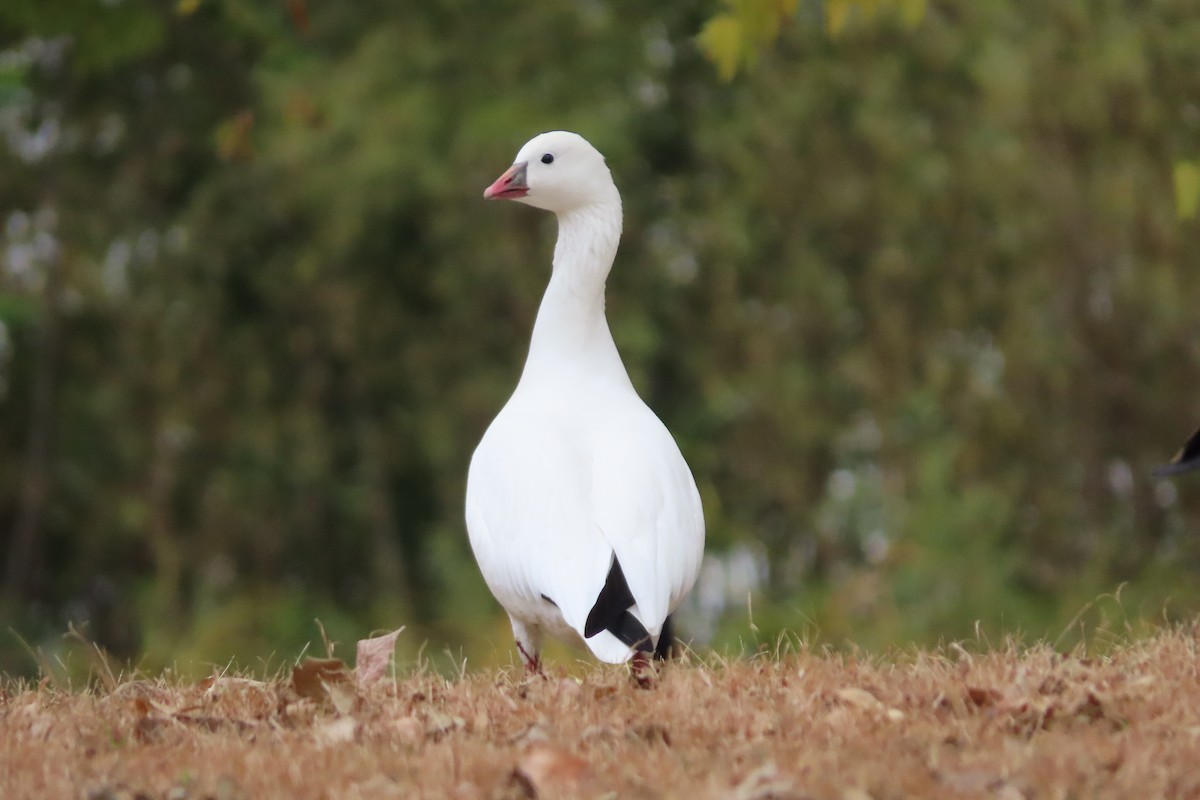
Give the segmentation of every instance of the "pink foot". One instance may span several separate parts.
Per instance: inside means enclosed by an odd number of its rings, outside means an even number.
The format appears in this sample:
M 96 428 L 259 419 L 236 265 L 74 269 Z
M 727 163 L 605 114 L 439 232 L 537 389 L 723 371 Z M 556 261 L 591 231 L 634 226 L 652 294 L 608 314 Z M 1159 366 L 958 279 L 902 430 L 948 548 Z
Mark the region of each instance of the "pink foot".
M 652 687 L 657 671 L 647 654 L 641 651 L 638 651 L 633 654 L 631 661 L 631 675 L 638 688 L 647 689 Z
M 524 662 L 527 674 L 532 675 L 543 675 L 539 655 L 530 655 L 519 640 L 516 644 Z

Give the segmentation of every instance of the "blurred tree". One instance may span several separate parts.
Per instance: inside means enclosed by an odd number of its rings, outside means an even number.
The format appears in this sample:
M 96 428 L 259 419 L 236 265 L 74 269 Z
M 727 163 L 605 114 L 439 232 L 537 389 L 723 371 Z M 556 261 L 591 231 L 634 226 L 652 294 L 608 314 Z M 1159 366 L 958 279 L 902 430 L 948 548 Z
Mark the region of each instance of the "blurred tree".
M 549 262 L 553 223 L 517 208 L 483 208 L 478 194 L 533 132 L 556 127 L 580 129 L 607 154 L 626 201 L 626 236 L 609 286 L 614 332 L 638 387 L 676 433 L 703 489 L 714 559 L 704 609 L 729 607 L 759 581 L 755 620 L 764 637 L 811 619 L 824 637 L 872 644 L 970 635 L 974 621 L 1055 634 L 1090 599 L 1127 581 L 1126 601 L 1153 617 L 1168 597 L 1195 608 L 1196 493 L 1146 477 L 1196 415 L 1185 391 L 1197 363 L 1195 218 L 1185 214 L 1189 179 L 1171 165 L 1194 158 L 1200 106 L 1199 29 L 1186 0 L 1086 3 L 739 3 L 724 7 L 740 27 L 735 52 L 713 53 L 710 3 L 651 8 L 632 2 L 325 4 L 255 0 L 98 4 L 80 1 L 0 5 L 0 255 L 0 557 L 4 558 L 5 615 L 18 629 L 52 637 L 73 618 L 118 652 L 146 651 L 149 665 L 293 652 L 319 615 L 335 639 L 410 622 L 414 651 L 423 638 L 467 644 L 473 657 L 507 657 L 509 640 L 468 555 L 460 513 L 469 452 L 515 383 Z M 705 53 L 716 54 L 726 75 L 757 59 L 735 82 L 717 81 Z M 729 614 L 723 642 L 741 638 L 741 615 Z

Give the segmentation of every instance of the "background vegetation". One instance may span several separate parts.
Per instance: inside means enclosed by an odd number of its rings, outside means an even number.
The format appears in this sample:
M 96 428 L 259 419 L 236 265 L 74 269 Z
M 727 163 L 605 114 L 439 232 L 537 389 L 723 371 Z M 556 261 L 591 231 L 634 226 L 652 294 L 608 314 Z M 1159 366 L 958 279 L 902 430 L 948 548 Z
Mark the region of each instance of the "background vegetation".
M 689 609 L 689 629 L 702 643 L 751 646 L 788 627 L 833 643 L 931 642 L 1000 630 L 1057 637 L 1093 597 L 1124 588 L 1090 612 L 1100 625 L 1190 616 L 1200 604 L 1200 487 L 1148 477 L 1197 422 L 1200 276 L 1191 173 L 1200 156 L 1200 21 L 1190 0 L 983 0 L 634 3 L 615 0 L 307 4 L 302 0 L 17 0 L 0 6 L 0 618 L 34 646 L 55 650 L 68 624 L 143 667 L 266 661 L 315 637 L 314 616 L 342 642 L 407 623 L 404 647 L 463 652 L 474 662 L 510 658 L 508 633 L 471 560 L 460 512 L 466 466 L 475 443 L 514 385 L 547 271 L 554 221 L 521 208 L 484 206 L 479 194 L 531 134 L 554 127 L 580 130 L 606 154 L 626 200 L 626 236 L 609 287 L 610 323 L 638 388 L 676 434 L 704 493 L 711 559 Z M 0 640 L 0 670 L 30 672 L 35 664 L 7 632 Z

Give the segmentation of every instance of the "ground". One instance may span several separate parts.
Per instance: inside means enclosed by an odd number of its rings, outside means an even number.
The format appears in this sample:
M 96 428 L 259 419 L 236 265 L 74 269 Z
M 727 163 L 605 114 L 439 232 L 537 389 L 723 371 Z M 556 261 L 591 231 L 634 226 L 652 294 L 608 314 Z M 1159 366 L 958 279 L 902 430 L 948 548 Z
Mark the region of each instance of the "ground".
M 1178 628 L 1110 647 L 1104 656 L 1063 655 L 1046 646 L 1005 646 L 979 652 L 956 646 L 934 653 L 914 651 L 867 657 L 804 649 L 732 661 L 691 656 L 665 667 L 650 689 L 638 688 L 623 669 L 599 666 L 528 679 L 517 669 L 448 678 L 425 672 L 358 685 L 339 662 L 311 662 L 270 682 L 226 675 L 181 686 L 166 680 L 117 680 L 85 692 L 12 683 L 0 696 L 0 798 L 87 798 L 91 800 L 183 798 L 681 798 L 881 800 L 885 798 L 1200 798 L 1200 628 Z

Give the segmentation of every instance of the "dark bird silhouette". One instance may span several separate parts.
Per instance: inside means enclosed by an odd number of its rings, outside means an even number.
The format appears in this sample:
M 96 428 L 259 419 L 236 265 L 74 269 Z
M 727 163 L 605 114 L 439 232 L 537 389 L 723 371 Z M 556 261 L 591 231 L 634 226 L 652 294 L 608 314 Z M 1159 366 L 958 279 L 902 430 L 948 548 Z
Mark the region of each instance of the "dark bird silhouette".
M 1200 429 L 1194 432 L 1168 464 L 1154 471 L 1154 475 L 1158 477 L 1169 477 L 1200 468 Z

